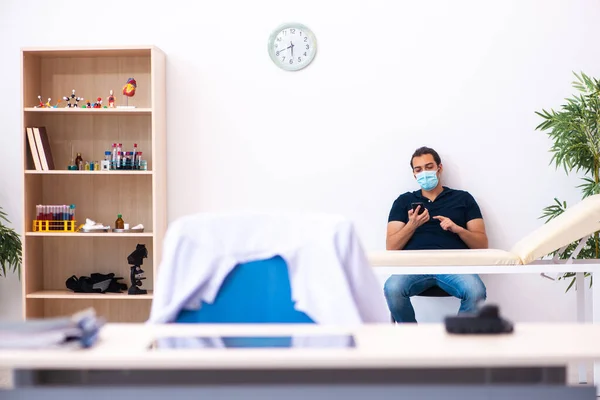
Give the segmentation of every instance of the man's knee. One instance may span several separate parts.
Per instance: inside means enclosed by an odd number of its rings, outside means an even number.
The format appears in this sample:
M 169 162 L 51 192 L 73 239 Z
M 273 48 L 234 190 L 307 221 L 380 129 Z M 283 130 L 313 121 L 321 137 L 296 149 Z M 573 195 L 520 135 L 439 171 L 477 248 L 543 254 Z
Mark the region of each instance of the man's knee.
M 386 298 L 391 299 L 396 298 L 401 296 L 406 297 L 408 289 L 407 284 L 406 276 L 402 275 L 391 275 L 386 281 L 384 285 L 384 293 Z
M 474 279 L 465 286 L 465 292 L 466 298 L 470 299 L 476 302 L 485 301 L 487 297 L 487 293 L 486 288 L 484 284 L 478 276 L 476 279 Z
M 454 275 L 452 276 L 446 275 L 440 277 L 443 284 L 450 286 L 450 293 L 463 300 L 475 302 L 483 301 L 487 298 L 486 287 L 478 275 Z

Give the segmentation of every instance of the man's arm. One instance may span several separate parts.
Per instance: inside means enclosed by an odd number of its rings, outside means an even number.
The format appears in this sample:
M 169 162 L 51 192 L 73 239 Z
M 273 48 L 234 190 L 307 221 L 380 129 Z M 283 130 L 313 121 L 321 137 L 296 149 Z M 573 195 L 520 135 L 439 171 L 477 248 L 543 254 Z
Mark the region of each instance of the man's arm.
M 485 229 L 485 225 L 482 218 L 475 218 L 468 221 L 466 225 L 466 229 L 456 224 L 449 218 L 441 216 L 435 216 L 432 218 L 440 220 L 440 224 L 441 228 L 457 234 L 466 245 L 471 249 L 481 249 L 488 248 L 488 241 Z
M 413 234 L 414 230 L 408 225 L 402 222 L 398 221 L 392 221 L 387 224 L 387 229 L 386 250 L 399 250 L 403 249 L 406 244 Z
M 399 221 L 390 221 L 387 226 L 386 249 L 389 250 L 401 250 L 405 247 L 417 228 L 429 220 L 429 214 L 427 208 L 420 216 L 412 210 L 409 210 L 408 215 L 408 222 L 406 223 Z
M 484 221 L 482 218 L 476 218 L 467 222 L 466 229 L 461 227 L 457 233 L 459 236 L 468 247 L 472 249 L 484 249 L 488 248 L 488 239 L 486 233 Z

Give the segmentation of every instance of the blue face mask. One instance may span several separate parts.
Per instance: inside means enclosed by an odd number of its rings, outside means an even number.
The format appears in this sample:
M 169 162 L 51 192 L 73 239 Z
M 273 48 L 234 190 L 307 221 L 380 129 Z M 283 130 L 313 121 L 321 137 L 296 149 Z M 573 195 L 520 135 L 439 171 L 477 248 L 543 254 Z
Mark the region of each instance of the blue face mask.
M 424 191 L 429 191 L 435 188 L 438 184 L 437 171 L 422 171 L 416 175 L 417 182 L 421 187 Z

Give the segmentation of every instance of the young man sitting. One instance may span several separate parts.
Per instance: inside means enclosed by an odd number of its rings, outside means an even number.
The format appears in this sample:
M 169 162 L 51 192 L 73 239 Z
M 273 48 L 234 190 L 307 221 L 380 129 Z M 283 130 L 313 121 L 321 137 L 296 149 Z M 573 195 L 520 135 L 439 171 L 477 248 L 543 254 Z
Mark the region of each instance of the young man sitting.
M 407 192 L 399 196 L 393 203 L 388 220 L 386 246 L 387 250 L 477 249 L 488 248 L 488 242 L 481 210 L 472 195 L 465 191 L 442 186 L 440 181 L 443 169 L 440 157 L 436 151 L 427 147 L 421 147 L 415 151 L 411 158 L 411 166 L 414 177 L 422 189 L 412 192 Z M 410 298 L 434 286 L 438 286 L 450 295 L 461 299 L 459 313 L 475 311 L 478 303 L 486 299 L 486 288 L 479 276 L 474 274 L 466 275 L 440 274 L 436 275 L 393 275 L 385 282 L 384 291 L 388 306 L 395 321 L 401 323 L 416 322 L 415 314 Z

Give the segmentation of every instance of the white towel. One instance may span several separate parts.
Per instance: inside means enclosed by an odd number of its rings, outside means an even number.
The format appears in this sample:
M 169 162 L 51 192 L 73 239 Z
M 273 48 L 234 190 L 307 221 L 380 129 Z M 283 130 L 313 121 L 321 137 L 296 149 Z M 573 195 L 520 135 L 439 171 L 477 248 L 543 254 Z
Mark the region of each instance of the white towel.
M 158 274 L 149 323 L 164 323 L 173 321 L 182 309 L 198 307 L 202 301 L 209 303 L 213 302 L 224 279 L 237 264 L 266 259 L 279 255 L 285 260 L 288 266 L 292 291 L 292 298 L 298 310 L 304 312 L 317 323 L 346 325 L 366 323 L 389 323 L 389 314 L 381 286 L 371 267 L 351 222 L 339 216 L 307 213 L 237 213 L 198 214 L 181 218 L 170 225 L 164 241 L 163 257 Z

